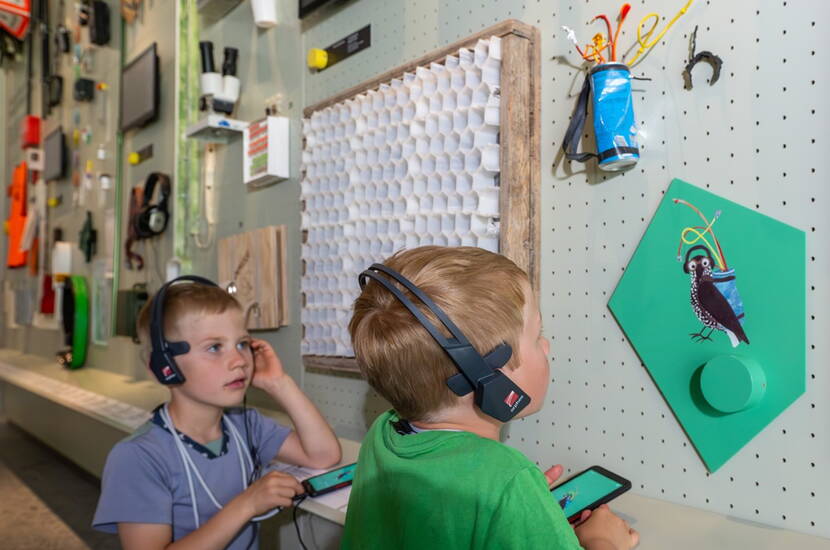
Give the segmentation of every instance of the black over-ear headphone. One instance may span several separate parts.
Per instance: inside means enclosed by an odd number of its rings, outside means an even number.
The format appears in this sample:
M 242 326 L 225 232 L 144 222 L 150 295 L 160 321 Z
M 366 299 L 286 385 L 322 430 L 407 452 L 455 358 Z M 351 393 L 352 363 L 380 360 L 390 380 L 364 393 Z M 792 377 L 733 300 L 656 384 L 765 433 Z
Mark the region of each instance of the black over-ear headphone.
M 381 284 L 388 290 L 409 310 L 450 357 L 460 372 L 447 380 L 447 385 L 456 395 L 463 396 L 475 390 L 475 404 L 486 414 L 502 422 L 507 422 L 530 403 L 531 398 L 507 376 L 497 369 L 506 364 L 512 355 L 512 349 L 508 344 L 502 343 L 483 357 L 475 349 L 460 330 L 438 306 L 424 293 L 407 279 L 397 272 L 381 264 L 373 264 L 359 275 L 359 283 L 362 290 L 365 286 L 367 277 Z M 387 275 L 402 285 L 423 303 L 441 322 L 450 332 L 453 338 L 447 339 L 401 291 L 385 277 L 381 276 L 377 272 Z
M 174 356 L 189 353 L 190 347 L 187 341 L 172 342 L 165 339 L 163 331 L 164 327 L 164 302 L 167 290 L 172 285 L 181 281 L 189 281 L 210 286 L 218 286 L 214 282 L 202 277 L 191 275 L 185 275 L 172 280 L 164 284 L 153 297 L 151 305 L 151 317 L 149 330 L 152 348 L 150 358 L 150 369 L 161 384 L 166 385 L 181 384 L 185 382 L 185 377 L 174 360 Z
M 169 220 L 168 201 L 171 191 L 171 185 L 169 177 L 165 174 L 160 172 L 153 172 L 147 178 L 145 182 L 141 208 L 135 218 L 136 235 L 140 239 L 150 238 L 160 234 L 166 229 Z M 157 182 L 159 186 L 160 198 L 157 204 L 151 204 Z
M 708 258 L 713 266 L 715 262 L 709 250 L 706 246 L 701 245 L 697 245 L 692 247 L 688 250 L 686 254 L 685 259 L 683 266 L 683 270 L 685 273 L 689 273 L 688 265 L 690 258 L 691 253 L 696 250 L 701 250 L 705 251 Z

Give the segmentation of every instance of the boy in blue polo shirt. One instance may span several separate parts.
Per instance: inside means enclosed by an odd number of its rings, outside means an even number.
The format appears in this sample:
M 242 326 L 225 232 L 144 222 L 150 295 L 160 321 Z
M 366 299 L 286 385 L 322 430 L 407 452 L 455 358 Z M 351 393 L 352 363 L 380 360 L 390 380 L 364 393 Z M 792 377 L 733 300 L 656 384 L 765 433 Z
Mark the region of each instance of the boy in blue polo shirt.
M 640 536 L 606 506 L 584 515 L 574 530 L 548 488 L 562 472 L 561 466 L 544 473 L 522 453 L 499 442 L 500 431 L 506 421 L 536 413 L 543 405 L 549 381 L 549 344 L 542 333 L 541 314 L 526 274 L 507 258 L 473 247 L 450 248 L 429 246 L 397 253 L 381 265 L 374 265 L 361 275 L 362 292 L 355 303 L 349 328 L 358 365 L 369 384 L 395 408 L 377 417 L 362 443 L 342 541 L 343 550 L 406 549 L 628 550 L 637 544 Z M 445 350 L 436 340 L 449 338 L 453 338 Z M 474 368 L 484 375 L 470 380 Z M 462 337 L 476 350 L 471 354 Z M 451 348 L 459 364 L 449 358 Z
M 256 518 L 278 507 L 290 506 L 294 497 L 304 491 L 295 478 L 275 471 L 259 478 L 259 467 L 274 459 L 315 468 L 325 468 L 340 461 L 341 452 L 338 440 L 320 413 L 283 369 L 280 360 L 267 342 L 249 337 L 241 305 L 225 291 L 206 280 L 190 277 L 188 283 L 173 281 L 161 289 L 139 314 L 138 331 L 143 342 L 151 341 L 155 355 L 163 347 L 174 360 L 173 368 L 166 362 L 150 367 L 162 383 L 170 384 L 170 401 L 155 409 L 152 419 L 111 450 L 103 473 L 101 495 L 93 523 L 96 529 L 119 534 L 124 549 L 236 549 L 259 548 Z M 296 429 L 282 427 L 253 409 L 239 408 L 249 384 L 263 390 L 288 413 Z M 158 315 L 154 320 L 154 302 L 160 301 Z

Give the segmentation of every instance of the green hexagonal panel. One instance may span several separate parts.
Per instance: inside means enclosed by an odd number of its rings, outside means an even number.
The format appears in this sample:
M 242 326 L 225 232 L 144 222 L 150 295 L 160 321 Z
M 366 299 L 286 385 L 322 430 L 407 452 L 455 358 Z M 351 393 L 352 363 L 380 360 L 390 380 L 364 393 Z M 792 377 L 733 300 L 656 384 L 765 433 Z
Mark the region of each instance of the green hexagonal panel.
M 608 304 L 620 325 L 709 470 L 716 471 L 805 391 L 806 260 L 804 232 L 675 178 L 670 185 Z M 706 330 L 690 299 L 694 287 L 700 316 L 712 325 Z

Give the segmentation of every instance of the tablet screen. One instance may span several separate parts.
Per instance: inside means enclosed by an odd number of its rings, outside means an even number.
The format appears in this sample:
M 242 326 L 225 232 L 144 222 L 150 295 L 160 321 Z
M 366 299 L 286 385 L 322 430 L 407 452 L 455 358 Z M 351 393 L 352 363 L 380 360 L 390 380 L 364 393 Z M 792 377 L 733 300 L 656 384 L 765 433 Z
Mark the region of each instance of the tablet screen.
M 586 472 L 553 489 L 552 493 L 559 503 L 567 517 L 579 512 L 603 497 L 622 487 L 622 484 L 601 474 L 594 470 L 587 470 Z

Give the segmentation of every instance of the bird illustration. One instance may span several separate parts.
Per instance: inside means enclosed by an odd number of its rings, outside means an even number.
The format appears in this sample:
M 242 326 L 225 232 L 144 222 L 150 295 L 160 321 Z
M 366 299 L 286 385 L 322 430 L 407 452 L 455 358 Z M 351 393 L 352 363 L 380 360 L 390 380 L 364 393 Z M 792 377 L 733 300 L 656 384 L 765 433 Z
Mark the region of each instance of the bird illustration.
M 689 333 L 693 340 L 702 341 L 711 340 L 711 334 L 717 329 L 725 332 L 729 338 L 732 347 L 737 347 L 741 341 L 749 345 L 749 340 L 742 327 L 740 321 L 728 301 L 716 287 L 712 275 L 713 259 L 706 248 L 702 246 L 695 246 L 690 249 L 686 255 L 686 261 L 683 266 L 684 272 L 690 275 L 691 282 L 690 293 L 690 302 L 695 314 L 704 326 L 698 333 Z M 707 256 L 699 255 L 689 258 L 690 254 L 696 249 L 706 250 Z M 703 334 L 708 327 L 708 334 Z
M 577 494 L 577 491 L 570 491 L 564 495 L 562 499 L 559 500 L 559 504 L 562 509 L 567 509 L 568 505 L 572 503 L 575 498 Z

